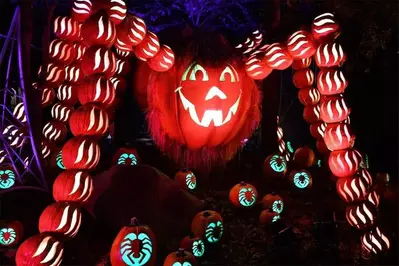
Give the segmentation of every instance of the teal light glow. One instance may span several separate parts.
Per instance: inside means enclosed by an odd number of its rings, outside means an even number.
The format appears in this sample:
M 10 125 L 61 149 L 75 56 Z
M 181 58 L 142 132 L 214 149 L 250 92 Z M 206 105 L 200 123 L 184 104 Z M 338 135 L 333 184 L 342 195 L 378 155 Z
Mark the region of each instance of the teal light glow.
M 117 164 L 120 165 L 137 165 L 137 159 L 135 155 L 131 153 L 122 153 L 118 159 Z
M 8 246 L 9 245 L 13 244 L 15 241 L 17 236 L 15 230 L 12 228 L 1 228 L 0 231 L 0 245 Z
M 197 184 L 196 181 L 196 176 L 192 173 L 188 173 L 186 176 L 186 183 L 187 187 L 191 190 L 194 190 L 195 189 Z
M 280 215 L 277 215 L 273 217 L 272 222 L 272 223 L 275 222 L 280 219 Z
M 123 241 L 120 246 L 120 252 L 123 261 L 126 265 L 131 266 L 141 266 L 146 264 L 151 258 L 153 250 L 153 246 L 151 241 L 149 237 L 146 233 L 141 233 L 137 235 L 136 233 L 130 233 L 125 236 Z M 140 247 L 137 249 L 132 248 L 134 241 L 140 241 L 136 244 Z M 139 254 L 135 254 L 136 251 Z
M 296 173 L 295 174 L 293 180 L 294 185 L 298 188 L 303 189 L 308 187 L 310 183 L 310 177 L 308 173 L 304 172 L 298 172 Z
M 0 189 L 7 189 L 11 187 L 15 184 L 15 175 L 13 171 L 11 170 L 0 170 Z
M 320 158 L 317 162 L 317 166 L 320 167 L 322 167 L 322 161 Z
M 365 156 L 365 160 L 364 158 L 366 168 L 369 169 L 370 165 L 369 167 L 369 158 L 367 154 Z
M 280 214 L 283 210 L 284 205 L 282 201 L 283 200 L 277 200 L 275 201 L 274 201 L 272 205 L 272 209 L 273 211 L 278 213 Z
M 294 153 L 294 150 L 290 141 L 289 140 L 286 144 L 287 147 L 289 152 L 292 153 Z
M 56 163 L 59 168 L 64 170 L 66 169 L 63 163 L 62 158 L 62 150 L 57 154 L 56 159 Z
M 214 222 L 209 223 L 206 229 L 205 234 L 206 240 L 210 243 L 214 243 L 218 242 L 221 238 L 223 234 L 223 225 L 221 221 L 217 221 L 216 223 Z
M 283 156 L 279 155 L 273 155 L 270 160 L 270 167 L 271 167 L 273 171 L 278 172 L 284 172 L 286 169 L 286 161 Z
M 192 252 L 195 257 L 202 257 L 204 255 L 205 251 L 205 245 L 203 241 L 201 240 L 197 240 L 193 242 L 192 247 Z
M 238 194 L 239 202 L 242 206 L 247 207 L 249 207 L 253 205 L 256 201 L 256 195 L 252 188 L 245 188 L 245 187 L 240 189 Z
M 182 262 L 184 263 L 179 262 L 175 262 L 171 265 L 174 266 L 191 266 L 193 265 L 189 262 Z

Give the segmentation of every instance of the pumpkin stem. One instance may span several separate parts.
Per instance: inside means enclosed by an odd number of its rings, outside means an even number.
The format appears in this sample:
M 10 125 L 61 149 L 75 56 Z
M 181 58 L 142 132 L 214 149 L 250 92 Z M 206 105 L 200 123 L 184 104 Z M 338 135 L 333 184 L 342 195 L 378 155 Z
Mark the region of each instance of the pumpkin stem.
M 181 170 L 184 172 L 188 172 L 188 168 L 182 168 Z
M 274 197 L 276 194 L 275 192 L 271 192 L 271 193 Z
M 242 181 L 240 183 L 241 186 L 245 186 L 246 184 L 246 182 Z
M 184 248 L 179 248 L 177 252 L 176 252 L 178 257 L 184 257 L 185 256 L 185 252 Z
M 136 217 L 132 217 L 134 218 L 131 218 L 130 223 L 131 226 L 139 226 L 139 222 L 137 218 Z
M 204 211 L 203 214 L 204 217 L 208 217 L 212 215 L 211 214 L 209 211 Z

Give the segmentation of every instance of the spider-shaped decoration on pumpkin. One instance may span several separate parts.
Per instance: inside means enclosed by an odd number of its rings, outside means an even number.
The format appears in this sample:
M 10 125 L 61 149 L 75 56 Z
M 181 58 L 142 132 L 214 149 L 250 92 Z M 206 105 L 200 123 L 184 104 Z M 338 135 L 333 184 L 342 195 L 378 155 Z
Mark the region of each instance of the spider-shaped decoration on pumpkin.
M 64 170 L 66 169 L 63 163 L 62 158 L 62 150 L 57 154 L 56 159 L 56 164 L 59 168 Z
M 241 188 L 238 194 L 239 202 L 242 206 L 247 207 L 252 206 L 256 201 L 256 194 L 250 186 L 249 188 L 243 187 L 245 188 Z
M 308 173 L 303 171 L 301 172 L 296 172 L 293 178 L 293 182 L 296 187 L 301 189 L 306 188 L 309 186 L 310 182 L 310 177 Z
M 7 189 L 11 187 L 15 184 L 15 174 L 12 170 L 6 169 L 8 170 L 0 170 L 0 189 Z
M 284 157 L 280 155 L 273 155 L 271 159 L 270 160 L 270 167 L 276 172 L 280 172 L 280 173 L 285 171 L 287 166 L 286 163 L 286 161 Z
M 281 213 L 283 210 L 284 205 L 282 201 L 283 200 L 277 200 L 273 202 L 272 206 L 272 210 L 277 213 Z
M 0 245 L 5 245 L 5 246 L 13 244 L 17 237 L 17 234 L 13 228 L 1 228 L 0 231 Z
M 146 233 L 139 233 L 138 235 L 134 233 L 129 233 L 124 239 L 120 246 L 120 253 L 122 256 L 122 260 L 128 265 L 145 265 L 150 259 L 152 255 L 153 247 L 152 243 L 149 237 Z
M 118 159 L 117 164 L 120 165 L 137 165 L 137 159 L 135 155 L 131 153 L 130 154 L 126 153 L 123 153 Z
M 202 257 L 204 255 L 205 251 L 205 246 L 204 242 L 200 239 L 195 241 L 194 241 L 192 245 L 192 252 L 195 257 Z
M 194 190 L 195 189 L 197 185 L 196 176 L 192 173 L 188 173 L 186 176 L 186 183 L 187 187 L 191 190 Z
M 218 222 L 213 222 L 209 223 L 207 227 L 205 232 L 205 236 L 206 240 L 210 243 L 215 243 L 219 241 L 222 238 L 224 229 L 223 224 L 221 221 L 216 221 Z

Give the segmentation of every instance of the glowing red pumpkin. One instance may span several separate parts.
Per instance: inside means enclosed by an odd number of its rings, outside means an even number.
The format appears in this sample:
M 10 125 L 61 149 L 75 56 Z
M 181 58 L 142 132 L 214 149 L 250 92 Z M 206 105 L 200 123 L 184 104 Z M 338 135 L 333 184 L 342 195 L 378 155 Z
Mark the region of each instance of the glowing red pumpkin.
M 302 59 L 311 57 L 316 52 L 316 48 L 313 42 L 313 38 L 311 34 L 305 31 L 301 30 L 294 33 L 288 38 L 287 45 L 287 49 L 291 56 L 296 59 Z
M 84 169 L 89 170 L 94 169 L 97 165 L 99 161 L 100 155 L 100 148 L 96 142 L 86 137 L 77 137 L 71 139 L 66 142 L 62 149 L 62 158 L 64 165 L 66 169 Z
M 239 182 L 241 183 L 237 184 L 230 190 L 229 195 L 229 199 L 232 204 L 236 207 L 244 207 L 244 208 L 253 206 L 256 202 L 258 195 L 256 188 L 252 185 L 244 182 Z
M 166 45 L 162 45 L 159 51 L 154 57 L 149 59 L 148 61 L 148 65 L 155 71 L 159 72 L 163 72 L 168 70 L 173 66 L 175 59 L 174 53 L 172 49 L 168 46 Z
M 73 105 L 77 103 L 78 97 L 78 86 L 69 84 L 63 84 L 57 88 L 57 93 L 56 95 L 59 101 L 63 102 L 65 104 L 69 105 Z
M 297 70 L 302 69 L 309 68 L 310 65 L 312 61 L 312 57 L 307 57 L 309 58 L 299 59 L 294 59 L 292 64 L 292 68 L 293 70 Z
M 359 230 L 363 230 L 370 227 L 374 225 L 375 221 L 375 217 L 376 211 L 374 205 L 367 201 L 363 201 L 352 205 L 348 205 L 346 208 L 346 218 L 349 224 Z
M 343 93 L 345 89 L 348 85 L 348 82 L 343 74 L 343 72 L 337 69 L 324 69 L 320 70 L 317 76 L 317 87 L 319 90 L 320 94 L 325 95 L 332 95 L 339 94 Z
M 82 204 L 86 202 L 91 195 L 93 190 L 93 181 L 90 175 L 86 172 L 74 170 L 70 170 L 68 171 L 64 171 L 58 175 L 53 184 L 53 195 L 54 199 L 58 202 L 62 202 L 62 201 L 78 203 Z
M 68 40 L 73 42 L 79 40 L 81 37 L 81 24 L 73 19 L 68 17 L 64 17 L 58 16 L 54 21 L 54 29 L 53 29 L 55 34 L 57 38 Z
M 75 61 L 75 63 L 68 65 L 65 68 L 66 76 L 65 81 L 72 83 L 79 83 L 84 77 L 84 75 L 82 71 L 81 70 L 80 63 L 76 63 Z
M 71 114 L 74 110 L 74 108 L 73 107 L 62 102 L 57 102 L 59 103 L 54 104 L 52 108 L 51 109 L 51 115 L 54 120 L 64 123 L 67 123 L 69 119 Z
M 330 153 L 328 163 L 329 163 L 329 167 L 331 171 L 335 176 L 340 177 L 346 177 L 351 176 L 355 174 L 359 167 L 360 160 L 359 156 L 360 156 L 359 152 L 353 149 L 344 149 L 346 150 L 341 150 L 333 151 Z
M 298 91 L 298 98 L 303 105 L 307 106 L 316 105 L 320 100 L 320 94 L 316 88 L 310 87 L 306 87 L 308 88 L 303 88 Z
M 128 52 L 133 51 L 133 47 L 139 43 L 144 39 L 146 32 L 146 26 L 144 22 L 140 19 L 132 15 L 128 14 L 125 20 L 116 27 L 117 32 L 116 35 L 115 47 L 117 48 L 117 51 Z
M 331 13 L 323 13 L 315 18 L 312 23 L 311 31 L 315 39 L 327 40 L 331 40 L 336 38 L 339 34 L 339 25 L 336 21 L 334 15 Z
M 324 136 L 327 125 L 327 124 L 321 121 L 314 123 L 310 125 L 310 132 L 313 137 L 317 140 L 325 141 L 324 140 Z
M 165 259 L 163 265 L 164 266 L 174 266 L 179 265 L 184 266 L 188 265 L 192 266 L 196 266 L 199 264 L 198 263 L 194 255 L 189 252 L 185 251 L 184 249 L 180 248 L 177 252 L 173 252 L 168 255 Z
M 338 96 L 325 96 L 325 97 L 321 99 L 320 108 L 320 116 L 323 121 L 327 123 L 335 123 L 343 121 L 348 118 L 349 115 L 351 111 L 347 106 L 344 99 L 341 95 L 336 95 Z
M 80 22 L 84 22 L 87 18 L 89 18 L 92 12 L 92 5 L 91 0 L 74 0 L 74 2 L 72 8 L 72 13 L 71 15 L 73 19 Z
M 118 59 L 120 58 L 116 59 L 116 70 L 115 74 L 118 75 L 127 75 L 130 71 L 130 64 L 128 60 Z
M 133 54 L 132 52 L 118 49 L 117 47 L 116 49 L 116 53 L 119 58 L 122 58 L 126 59 L 130 58 Z
M 73 44 L 72 43 L 65 40 L 57 39 L 55 39 L 50 43 L 49 48 L 49 57 L 53 60 L 58 62 L 62 64 L 68 65 L 69 64 L 76 59 L 76 50 Z
M 320 105 L 318 104 L 314 104 L 316 105 L 312 105 L 306 106 L 304 107 L 303 116 L 304 119 L 307 123 L 312 124 L 316 123 L 316 122 L 320 121 Z
M 47 71 L 45 74 L 45 82 L 47 86 L 52 87 L 56 87 L 60 85 L 65 81 L 66 75 L 65 68 L 61 65 L 54 63 L 50 62 L 47 66 Z M 38 75 L 40 76 L 42 71 L 42 66 L 40 66 L 38 71 Z
M 295 87 L 301 89 L 303 88 L 312 86 L 314 82 L 314 74 L 312 70 L 308 69 L 302 69 L 294 72 L 293 77 L 293 82 Z
M 126 17 L 127 9 L 126 4 L 124 0 L 95 0 L 93 8 L 94 12 L 96 12 L 101 9 L 106 11 L 106 13 L 111 21 L 116 25 L 120 24 Z
M 80 61 L 83 57 L 84 54 L 88 47 L 82 43 L 81 42 L 77 42 L 73 44 L 75 45 L 74 46 L 76 50 L 76 61 Z
M 371 253 L 377 254 L 381 254 L 389 250 L 391 245 L 389 240 L 387 236 L 382 233 L 379 228 L 380 227 L 375 227 L 369 231 L 364 233 L 362 237 L 361 238 L 362 248 Z
M 54 102 L 56 95 L 53 89 L 51 88 L 45 88 L 42 90 L 41 99 L 41 107 L 44 108 L 50 105 Z
M 252 78 L 256 80 L 261 80 L 265 78 L 271 73 L 273 69 L 268 66 L 264 58 L 264 54 L 262 53 L 258 53 L 251 56 L 247 59 L 246 58 L 245 67 L 246 73 Z
M 110 80 L 114 86 L 116 94 L 118 95 L 123 94 L 126 90 L 126 81 L 123 77 L 117 76 L 115 78 L 115 76 L 111 78 L 110 79 Z
M 347 203 L 351 203 L 360 201 L 364 200 L 368 193 L 370 187 L 366 180 L 363 177 L 359 176 L 355 176 L 353 177 L 339 178 L 336 184 L 336 188 L 337 192 L 341 199 Z
M 283 44 L 278 43 L 274 43 L 268 47 L 265 52 L 265 59 L 268 65 L 273 69 L 284 70 L 286 69 L 292 64 L 293 60 L 287 49 Z
M 114 75 L 116 70 L 116 57 L 112 51 L 104 47 L 94 46 L 88 48 L 85 53 L 82 59 L 81 65 L 81 69 L 86 76 L 89 76 L 95 74 L 100 74 L 105 76 L 108 78 Z
M 66 137 L 67 130 L 66 125 L 58 121 L 52 120 L 45 124 L 42 131 L 44 137 L 50 141 L 58 142 L 60 141 L 64 141 Z
M 236 48 L 236 49 L 244 54 L 247 54 L 251 52 L 256 48 L 255 44 L 255 40 L 251 38 L 247 38 L 243 43 L 241 43 L 234 47 Z
M 105 107 L 109 106 L 114 102 L 116 93 L 115 88 L 111 80 L 103 76 L 94 76 L 85 80 L 79 87 L 78 94 L 79 102 L 83 105 L 88 103 L 92 103 L 99 104 Z
M 43 159 L 45 159 L 49 157 L 52 151 L 53 145 L 50 144 L 49 141 L 44 139 L 44 140 L 41 141 L 41 154 Z
M 328 149 L 332 151 L 337 150 L 341 150 L 353 147 L 355 139 L 355 136 L 350 133 L 351 130 L 348 124 L 336 123 L 332 123 L 334 124 L 328 124 L 325 131 L 324 137 L 324 141 Z
M 1 220 L 0 221 L 0 246 L 8 247 L 18 245 L 21 240 L 23 237 L 23 227 L 22 223 L 16 220 L 11 221 Z
M 150 58 L 152 58 L 159 52 L 160 48 L 160 44 L 157 36 L 153 33 L 149 31 L 147 31 L 147 33 L 143 40 L 135 47 L 134 52 L 137 58 L 143 61 L 145 61 Z
M 371 190 L 373 191 L 370 191 L 366 197 L 366 200 L 374 205 L 375 208 L 378 208 L 379 207 L 380 199 L 380 195 L 378 194 L 376 190 Z
M 115 25 L 110 19 L 104 11 L 100 11 L 90 16 L 87 20 L 86 20 L 82 26 L 81 30 L 83 39 L 83 43 L 89 47 L 97 45 L 101 46 L 105 46 L 109 48 L 114 44 L 116 36 L 116 30 Z
M 107 131 L 109 124 L 108 114 L 105 109 L 99 107 L 92 104 L 87 104 L 80 107 L 73 112 L 69 120 L 69 124 L 71 132 L 75 136 L 80 136 L 84 135 L 91 136 L 102 136 Z
M 321 68 L 325 68 L 341 66 L 345 61 L 346 60 L 346 56 L 343 50 L 341 45 L 336 43 L 324 43 L 326 44 L 321 44 L 317 49 L 315 56 L 314 55 L 315 61 L 317 66 Z

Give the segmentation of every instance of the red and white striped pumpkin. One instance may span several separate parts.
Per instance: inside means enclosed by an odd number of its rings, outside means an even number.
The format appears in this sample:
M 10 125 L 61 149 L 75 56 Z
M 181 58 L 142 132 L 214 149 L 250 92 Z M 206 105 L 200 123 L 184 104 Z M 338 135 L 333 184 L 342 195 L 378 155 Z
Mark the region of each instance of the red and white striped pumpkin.
M 324 139 L 325 143 L 329 150 L 333 151 L 336 150 L 340 150 L 349 148 L 353 147 L 355 140 L 355 136 L 350 133 L 351 130 L 349 125 L 348 124 L 340 123 L 331 123 L 333 124 L 328 124 L 326 130 L 325 129 Z
M 100 149 L 97 143 L 89 138 L 85 137 L 76 137 L 71 139 L 66 142 L 62 149 L 62 160 L 66 169 L 83 169 L 90 170 L 94 169 L 97 165 L 99 161 L 100 155 Z
M 46 207 L 43 211 L 39 219 L 39 231 L 42 233 L 52 232 L 62 234 L 69 238 L 73 238 L 77 233 L 80 227 L 81 223 L 81 213 L 80 209 L 76 206 L 65 202 L 56 202 Z
M 65 65 L 69 64 L 76 59 L 76 50 L 74 46 L 71 42 L 65 40 L 59 39 L 55 39 L 50 43 L 49 48 L 49 57 L 53 60 Z
M 334 96 L 326 96 L 321 98 L 320 105 L 320 116 L 323 121 L 327 123 L 335 123 L 344 121 L 349 115 L 351 110 L 348 108 L 342 95 L 336 95 Z
M 352 205 L 348 205 L 346 208 L 346 218 L 349 224 L 353 227 L 359 230 L 363 230 L 370 227 L 374 225 L 375 221 L 375 216 L 376 210 L 374 206 L 369 202 L 365 201 L 357 203 L 356 203 Z
M 91 0 L 74 0 L 74 2 L 72 8 L 72 13 L 71 15 L 73 19 L 80 22 L 84 22 L 89 18 L 92 13 L 92 4 Z
M 242 52 L 245 56 L 245 54 L 249 54 L 251 52 L 256 48 L 255 41 L 255 40 L 251 38 L 247 38 L 245 41 L 245 42 L 238 44 L 235 48 Z
M 169 70 L 173 65 L 175 61 L 175 56 L 173 51 L 170 47 L 166 45 L 162 45 L 159 51 L 154 57 L 148 60 L 148 64 L 152 70 L 159 72 L 163 72 Z
M 27 239 L 20 245 L 17 251 L 15 259 L 17 266 L 35 266 L 39 265 L 48 266 L 52 265 L 57 266 L 61 264 L 63 257 L 64 250 L 63 243 L 56 239 L 55 237 L 48 234 L 38 234 Z
M 47 86 L 56 87 L 60 85 L 65 81 L 66 75 L 65 68 L 62 66 L 58 64 L 50 62 L 47 66 L 47 73 L 45 73 L 45 81 Z M 38 75 L 41 76 L 42 66 L 39 67 Z
M 86 20 L 82 26 L 82 36 L 84 44 L 90 47 L 96 45 L 107 46 L 105 47 L 109 48 L 114 44 L 116 37 L 116 28 L 114 23 L 110 19 L 107 15 L 105 11 L 100 11 L 90 16 L 87 20 Z
M 360 176 L 355 176 L 353 177 L 339 178 L 336 183 L 336 189 L 338 194 L 342 200 L 346 203 L 351 203 L 361 201 L 365 199 L 369 191 L 370 187 L 365 179 Z
M 301 30 L 292 34 L 288 39 L 287 44 L 287 48 L 291 56 L 296 59 L 302 59 L 311 57 L 316 52 L 316 48 L 314 43 L 313 42 L 313 38 L 311 34 L 305 31 Z
M 325 132 L 327 125 L 327 124 L 321 121 L 317 122 L 316 122 L 310 125 L 310 132 L 312 136 L 313 137 L 317 140 L 322 140 L 323 142 Z
M 287 49 L 283 44 L 279 43 L 274 43 L 268 47 L 265 52 L 265 59 L 267 64 L 273 69 L 284 70 L 286 69 L 292 64 L 293 60 Z
M 26 142 L 26 128 L 22 127 L 18 127 L 14 125 L 9 125 L 3 129 L 3 135 L 8 142 L 11 147 L 18 148 L 22 147 Z
M 52 151 L 52 145 L 46 140 L 42 140 L 41 143 L 41 154 L 43 159 L 45 159 L 50 156 L 50 155 Z
M 366 200 L 373 204 L 377 209 L 379 206 L 380 201 L 380 197 L 378 193 L 376 192 L 378 191 L 372 190 L 374 191 L 370 191 L 366 197 Z
M 123 93 L 126 89 L 126 81 L 123 77 L 117 76 L 115 78 L 115 76 L 111 78 L 110 79 L 110 80 L 114 86 L 116 93 L 119 94 Z
M 310 87 L 305 87 L 307 88 L 303 88 L 298 91 L 298 98 L 303 105 L 307 106 L 312 105 L 316 105 L 320 100 L 320 94 L 316 88 Z
M 79 61 L 82 59 L 84 54 L 88 47 L 82 43 L 80 42 L 76 42 L 75 44 L 74 42 L 74 46 L 76 51 L 76 60 Z
M 133 53 L 134 52 L 121 50 L 117 48 L 116 49 L 116 53 L 119 58 L 123 58 L 127 59 L 131 57 Z
M 115 74 L 118 75 L 127 75 L 130 71 L 130 64 L 128 60 L 121 59 L 117 58 L 116 61 L 116 70 Z
M 64 171 L 58 175 L 54 182 L 53 187 L 53 196 L 56 202 L 60 202 L 64 201 L 68 202 L 85 203 L 91 195 L 93 191 L 93 181 L 91 177 L 87 172 L 75 170 Z
M 106 10 L 109 17 L 112 22 L 116 25 L 117 25 L 123 22 L 126 17 L 127 12 L 127 8 L 126 4 L 124 0 L 107 0 L 105 1 L 109 2 L 108 7 Z
M 367 251 L 371 253 L 378 254 L 382 253 L 390 249 L 390 242 L 386 235 L 383 234 L 380 230 L 378 226 L 369 231 L 364 233 L 362 237 L 361 238 L 362 248 Z
M 364 179 L 370 187 L 373 185 L 373 179 L 368 170 L 366 169 L 360 169 L 356 174 L 356 176 L 358 176 Z M 359 157 L 361 162 L 364 159 L 360 156 L 360 152 L 358 155 L 358 159 Z
M 117 26 L 117 32 L 115 44 L 116 48 L 126 52 L 133 51 L 133 46 L 135 46 L 142 42 L 146 35 L 147 30 L 145 22 L 141 19 L 132 15 L 128 15 L 122 23 Z
M 42 90 L 41 101 L 41 107 L 44 108 L 50 105 L 54 102 L 56 96 L 54 90 L 51 88 L 45 88 Z
M 50 121 L 44 125 L 42 132 L 44 137 L 50 141 L 54 142 L 63 141 L 65 140 L 67 131 L 66 125 L 62 123 L 54 120 Z
M 302 69 L 309 68 L 310 65 L 312 61 L 312 57 L 307 57 L 309 58 L 299 59 L 294 59 L 292 65 L 292 69 L 297 70 Z
M 335 39 L 339 34 L 339 26 L 335 19 L 334 15 L 331 13 L 323 13 L 315 18 L 312 23 L 311 29 L 313 37 L 316 39 Z
M 262 43 L 263 39 L 263 34 L 258 30 L 256 30 L 251 33 L 251 38 L 254 42 L 255 43 L 255 47 L 257 47 Z
M 103 47 L 94 46 L 87 49 L 83 57 L 81 64 L 81 69 L 86 76 L 89 76 L 95 74 L 99 74 L 104 75 L 109 78 L 115 74 L 116 68 L 116 58 L 113 52 L 107 48 Z
M 315 60 L 317 66 L 321 68 L 325 68 L 341 66 L 345 61 L 346 60 L 346 56 L 343 50 L 341 45 L 336 43 L 324 43 L 326 44 L 322 44 L 318 47 L 316 52 L 314 56 Z
M 0 150 L 0 164 L 4 163 L 5 162 L 6 162 L 8 156 L 6 151 L 4 150 Z
M 252 55 L 247 59 L 245 61 L 245 68 L 247 75 L 256 80 L 261 80 L 265 78 L 271 73 L 273 69 L 269 67 L 266 63 L 266 61 L 263 53 L 257 53 Z
M 53 29 L 55 34 L 57 38 L 68 40 L 73 42 L 74 41 L 80 40 L 81 36 L 80 34 L 81 32 L 81 24 L 77 21 L 71 18 L 67 17 L 58 16 L 54 21 L 54 29 Z
M 57 88 L 57 93 L 56 95 L 59 101 L 66 103 L 64 104 L 72 105 L 76 104 L 78 99 L 78 91 L 79 87 L 76 85 L 67 84 L 63 84 Z
M 347 149 L 343 150 L 331 151 L 328 162 L 329 163 L 329 167 L 331 171 L 335 176 L 340 177 L 346 177 L 354 175 L 359 168 L 360 161 L 359 159 L 360 153 L 357 151 L 353 149 Z
M 69 119 L 71 114 L 74 110 L 73 106 L 67 104 L 63 102 L 59 102 L 55 104 L 54 104 L 52 108 L 51 109 L 51 115 L 53 119 L 59 121 L 63 123 L 67 123 Z
M 142 42 L 141 42 L 135 47 L 134 52 L 137 58 L 143 61 L 145 61 L 150 58 L 152 58 L 159 52 L 160 48 L 160 44 L 158 38 L 155 34 L 150 31 L 147 31 L 147 33 L 145 37 Z
M 345 89 L 348 85 L 348 82 L 343 74 L 343 72 L 337 69 L 321 69 L 317 76 L 317 87 L 319 90 L 320 94 L 325 95 L 332 95 L 339 94 L 343 93 Z
M 115 88 L 111 80 L 103 76 L 95 76 L 88 79 L 87 78 L 84 82 L 80 87 L 78 93 L 79 102 L 83 105 L 90 103 L 95 103 L 100 104 L 106 107 L 111 105 L 115 99 Z
M 14 116 L 19 122 L 24 123 L 26 122 L 26 115 L 25 111 L 24 104 L 25 103 L 21 102 L 14 107 L 13 114 Z
M 84 75 L 82 71 L 81 70 L 80 65 L 79 63 L 76 63 L 68 65 L 65 68 L 66 76 L 65 80 L 68 82 L 73 83 L 79 83 L 84 77 Z
M 100 136 L 104 134 L 107 130 L 109 125 L 109 121 L 108 114 L 105 110 L 100 107 L 96 106 L 92 104 L 87 104 L 80 107 L 73 112 L 69 120 L 69 126 L 71 131 L 74 136 L 81 136 L 85 135 L 90 136 Z
M 308 124 L 312 124 L 316 122 L 320 121 L 320 107 L 317 103 L 316 105 L 312 105 L 306 106 L 305 105 L 303 113 L 303 117 Z
M 293 83 L 295 87 L 301 89 L 303 88 L 312 86 L 314 82 L 314 74 L 312 70 L 310 69 L 302 69 L 294 72 L 293 77 Z

